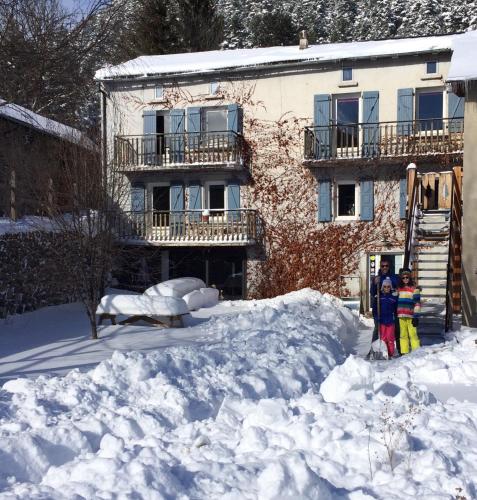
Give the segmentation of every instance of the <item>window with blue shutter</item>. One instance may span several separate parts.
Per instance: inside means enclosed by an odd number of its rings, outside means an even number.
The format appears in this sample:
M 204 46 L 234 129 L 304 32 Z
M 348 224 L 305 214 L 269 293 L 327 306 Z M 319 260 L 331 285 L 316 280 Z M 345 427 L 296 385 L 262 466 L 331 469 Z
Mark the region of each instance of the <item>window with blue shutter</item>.
M 397 134 L 400 135 L 410 136 L 414 133 L 413 129 L 414 111 L 414 92 L 412 88 L 406 88 L 402 89 L 398 89 L 397 104 L 397 118 L 398 122 L 397 129 Z
M 227 208 L 228 210 L 227 214 L 228 220 L 239 221 L 240 219 L 240 185 L 234 181 L 228 183 L 227 190 Z
M 170 146 L 171 163 L 184 163 L 184 155 L 185 143 L 184 139 L 185 125 L 185 111 L 182 109 L 172 109 L 170 112 L 170 125 L 171 129 L 170 142 L 169 148 Z
M 368 91 L 363 93 L 363 135 L 362 156 L 368 158 L 374 157 L 378 155 L 380 142 L 379 133 L 379 91 Z
M 170 220 L 170 232 L 171 236 L 178 236 L 183 234 L 184 224 L 184 187 L 182 183 L 172 183 L 170 189 L 170 205 L 171 209 Z
M 448 92 L 448 107 L 449 129 L 450 132 L 454 133 L 463 131 L 464 123 L 464 107 L 465 101 L 464 97 L 460 97 L 452 92 Z
M 190 216 L 190 220 L 199 221 L 201 217 L 202 205 L 202 193 L 201 186 L 199 182 L 194 182 L 189 185 L 189 210 L 191 211 Z
M 331 180 L 320 180 L 318 184 L 318 198 L 317 202 L 318 208 L 318 222 L 327 222 L 331 221 L 331 217 L 332 213 L 331 208 Z
M 188 146 L 191 149 L 197 149 L 200 144 L 201 120 L 201 107 L 191 107 L 187 109 L 187 124 Z
M 374 218 L 374 184 L 373 180 L 361 180 L 360 185 L 360 219 L 364 221 L 372 221 Z
M 143 130 L 144 138 L 143 153 L 144 157 L 143 160 L 145 165 L 153 165 L 157 164 L 157 146 L 156 111 L 149 110 L 143 112 Z
M 407 197 L 407 179 L 403 177 L 400 181 L 399 203 L 399 207 L 400 219 L 406 219 Z
M 315 159 L 330 158 L 331 154 L 331 136 L 330 132 L 331 104 L 331 96 L 327 94 L 314 95 L 314 116 L 315 138 Z

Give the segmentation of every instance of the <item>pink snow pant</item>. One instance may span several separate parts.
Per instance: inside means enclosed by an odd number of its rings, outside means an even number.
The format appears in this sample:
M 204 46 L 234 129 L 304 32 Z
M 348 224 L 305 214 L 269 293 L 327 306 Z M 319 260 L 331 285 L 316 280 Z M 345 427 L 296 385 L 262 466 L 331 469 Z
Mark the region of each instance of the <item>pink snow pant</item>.
M 380 326 L 380 339 L 385 342 L 386 346 L 387 346 L 389 358 L 393 356 L 395 351 L 395 324 L 386 325 L 382 324 Z

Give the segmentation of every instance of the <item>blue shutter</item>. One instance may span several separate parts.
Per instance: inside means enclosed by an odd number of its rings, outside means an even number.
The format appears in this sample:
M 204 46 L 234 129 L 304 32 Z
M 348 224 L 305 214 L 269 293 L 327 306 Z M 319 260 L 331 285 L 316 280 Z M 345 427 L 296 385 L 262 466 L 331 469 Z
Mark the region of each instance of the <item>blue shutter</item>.
M 464 97 L 459 97 L 455 94 L 449 91 L 448 96 L 448 107 L 449 129 L 450 132 L 463 132 L 464 120 L 463 121 L 464 114 Z
M 201 217 L 202 204 L 201 187 L 200 183 L 189 184 L 189 210 L 193 211 L 198 210 L 195 212 L 190 212 L 190 220 L 199 221 Z
M 187 125 L 188 145 L 189 149 L 198 149 L 200 144 L 201 118 L 201 107 L 191 107 L 187 109 Z
M 407 196 L 407 179 L 403 177 L 400 181 L 399 203 L 400 218 L 405 220 L 406 216 Z
M 184 163 L 184 155 L 185 143 L 184 139 L 185 123 L 185 113 L 183 109 L 173 109 L 170 111 L 171 131 L 172 135 L 170 137 L 170 145 L 171 163 Z
M 144 159 L 143 157 L 144 164 L 148 165 L 149 164 L 153 165 L 157 164 L 157 137 L 155 134 L 157 133 L 156 122 L 156 111 L 149 110 L 143 112 L 143 126 L 144 142 L 143 151 Z
M 227 117 L 227 126 L 229 131 L 233 131 L 241 135 L 243 131 L 243 111 L 241 107 L 237 104 L 229 104 L 227 110 L 228 110 Z
M 373 180 L 362 180 L 360 183 L 360 188 L 361 208 L 360 219 L 364 221 L 372 221 L 374 218 L 374 184 Z
M 414 111 L 414 92 L 412 88 L 406 88 L 402 89 L 398 89 L 397 101 L 398 99 L 397 108 L 397 120 L 400 122 L 397 127 L 397 134 L 400 135 L 410 136 L 414 133 L 413 129 Z
M 379 152 L 379 145 L 380 141 L 379 134 L 379 91 L 368 91 L 363 93 L 363 135 L 362 156 L 368 158 L 377 156 Z
M 243 112 L 242 108 L 237 105 L 239 104 L 229 104 L 227 110 L 227 127 L 229 132 L 228 137 L 228 147 L 233 147 L 236 142 L 236 134 L 243 134 Z
M 144 184 L 140 183 L 132 183 L 130 192 L 131 200 L 131 220 L 133 221 L 133 225 L 139 233 L 139 236 L 142 232 L 142 229 L 140 229 L 145 227 L 145 220 L 146 216 L 145 209 L 145 188 Z
M 315 143 L 315 159 L 330 158 L 331 154 L 331 143 L 330 124 L 331 98 L 329 94 L 314 95 L 314 109 Z
M 183 233 L 184 223 L 184 187 L 182 183 L 172 183 L 170 189 L 170 204 L 171 208 L 170 225 L 170 230 L 171 236 L 178 236 Z
M 144 184 L 140 183 L 132 183 L 130 192 L 131 196 L 131 212 L 139 212 L 143 213 L 145 210 L 145 188 Z
M 240 209 L 240 185 L 232 182 L 230 182 L 227 187 L 227 198 L 228 220 L 239 221 L 240 219 L 240 211 L 237 209 Z
M 320 180 L 318 186 L 318 222 L 327 222 L 331 221 L 331 180 Z

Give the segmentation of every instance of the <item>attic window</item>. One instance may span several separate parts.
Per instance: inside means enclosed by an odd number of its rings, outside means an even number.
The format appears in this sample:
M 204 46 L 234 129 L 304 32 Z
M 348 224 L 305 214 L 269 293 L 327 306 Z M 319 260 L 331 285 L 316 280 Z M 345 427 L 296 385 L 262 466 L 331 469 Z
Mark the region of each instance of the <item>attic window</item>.
M 163 99 L 164 97 L 164 88 L 162 84 L 160 84 L 155 86 L 155 91 L 154 95 L 155 99 Z
M 437 61 L 427 61 L 426 64 L 426 74 L 436 74 L 437 72 Z
M 344 67 L 342 70 L 342 81 L 352 81 L 353 79 L 353 69 L 350 67 Z
M 219 90 L 219 82 L 215 81 L 211 82 L 210 81 L 209 90 L 209 94 L 212 95 L 217 95 L 217 94 Z

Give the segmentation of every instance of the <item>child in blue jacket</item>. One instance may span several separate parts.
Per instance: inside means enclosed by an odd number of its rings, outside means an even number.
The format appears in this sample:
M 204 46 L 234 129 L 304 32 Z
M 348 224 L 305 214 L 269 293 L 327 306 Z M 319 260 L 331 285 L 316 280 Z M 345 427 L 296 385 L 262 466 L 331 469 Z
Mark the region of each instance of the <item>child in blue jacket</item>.
M 395 354 L 395 323 L 397 307 L 397 296 L 392 293 L 393 284 L 390 278 L 384 278 L 379 296 L 379 307 L 378 305 L 378 301 L 374 304 L 373 311 L 374 320 L 379 323 L 379 336 L 381 340 L 385 342 L 388 350 L 388 356 L 392 358 Z

